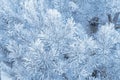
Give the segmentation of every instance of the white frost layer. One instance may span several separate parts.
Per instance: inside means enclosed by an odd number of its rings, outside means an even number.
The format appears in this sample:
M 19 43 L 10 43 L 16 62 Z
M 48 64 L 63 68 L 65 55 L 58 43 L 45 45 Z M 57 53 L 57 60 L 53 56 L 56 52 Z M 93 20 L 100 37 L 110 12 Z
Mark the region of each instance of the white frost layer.
M 12 80 L 12 79 L 8 74 L 3 71 L 1 71 L 1 80 Z

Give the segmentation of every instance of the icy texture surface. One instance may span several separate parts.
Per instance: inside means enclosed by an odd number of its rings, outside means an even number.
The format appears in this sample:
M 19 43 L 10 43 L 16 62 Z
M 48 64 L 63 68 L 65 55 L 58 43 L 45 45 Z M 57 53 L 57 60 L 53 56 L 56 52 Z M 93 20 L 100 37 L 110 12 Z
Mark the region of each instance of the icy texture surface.
M 119 21 L 120 21 L 119 17 L 120 11 L 120 0 L 0 0 L 0 80 L 120 80 L 120 25 Z

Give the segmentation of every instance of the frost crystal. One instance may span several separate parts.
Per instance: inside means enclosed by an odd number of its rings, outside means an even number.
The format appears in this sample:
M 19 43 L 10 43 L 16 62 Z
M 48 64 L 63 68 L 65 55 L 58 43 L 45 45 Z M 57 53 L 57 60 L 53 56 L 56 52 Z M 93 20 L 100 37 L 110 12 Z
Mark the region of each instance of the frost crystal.
M 0 0 L 0 80 L 120 80 L 120 31 L 119 16 L 120 12 L 118 11 L 120 7 L 118 6 L 120 5 L 119 0 Z

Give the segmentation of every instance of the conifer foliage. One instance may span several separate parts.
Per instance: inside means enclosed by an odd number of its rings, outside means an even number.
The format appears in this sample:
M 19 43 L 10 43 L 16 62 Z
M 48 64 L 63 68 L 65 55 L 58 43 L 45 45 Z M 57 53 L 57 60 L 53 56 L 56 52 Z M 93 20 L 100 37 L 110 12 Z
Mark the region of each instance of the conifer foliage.
M 119 6 L 115 5 L 117 2 L 118 0 L 112 1 L 114 0 L 99 0 L 101 1 L 95 0 L 0 0 L 0 80 L 120 80 L 120 37 L 119 24 L 118 26 L 119 20 L 119 15 L 118 15 L 112 19 L 112 16 L 119 13 Z M 110 5 L 113 1 L 114 3 Z M 116 28 L 116 24 L 117 26 L 119 28 Z M 113 11 L 110 13 L 108 12 Z

